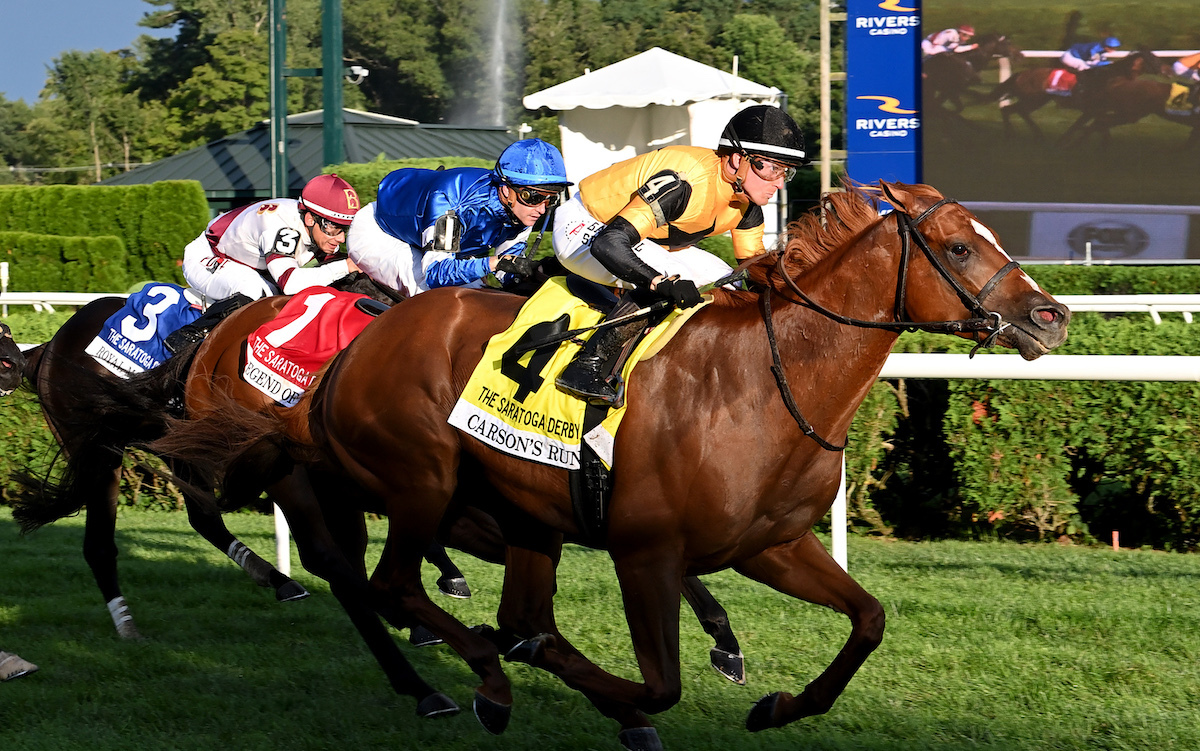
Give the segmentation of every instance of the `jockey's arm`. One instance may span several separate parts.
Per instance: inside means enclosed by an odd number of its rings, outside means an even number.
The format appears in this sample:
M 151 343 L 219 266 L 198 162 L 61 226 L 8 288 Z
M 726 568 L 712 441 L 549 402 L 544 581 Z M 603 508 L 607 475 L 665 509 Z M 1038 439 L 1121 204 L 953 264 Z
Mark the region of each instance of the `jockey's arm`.
M 692 189 L 680 175 L 670 170 L 664 170 L 651 177 L 635 196 L 597 235 L 591 245 L 591 255 L 617 278 L 641 286 L 653 286 L 653 282 L 663 275 L 640 258 L 633 248 L 654 230 L 683 216 L 688 207 Z
M 312 286 L 324 286 L 350 273 L 350 262 L 345 259 L 310 268 L 302 268 L 295 257 L 300 245 L 302 233 L 290 227 L 281 227 L 272 236 L 269 232 L 260 239 L 260 247 L 265 250 L 267 271 L 284 295 L 290 295 Z

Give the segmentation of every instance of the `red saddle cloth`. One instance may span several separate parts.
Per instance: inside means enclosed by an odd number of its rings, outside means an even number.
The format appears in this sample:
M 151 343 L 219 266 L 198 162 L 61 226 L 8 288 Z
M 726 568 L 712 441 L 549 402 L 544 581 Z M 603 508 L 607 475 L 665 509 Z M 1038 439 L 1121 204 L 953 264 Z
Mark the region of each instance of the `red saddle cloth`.
M 1070 71 L 1065 69 L 1055 69 L 1048 75 L 1046 83 L 1046 92 L 1053 94 L 1069 94 L 1077 82 L 1077 75 Z
M 248 337 L 243 379 L 282 405 L 292 406 L 312 383 L 316 372 L 330 359 L 348 345 L 374 317 L 356 307 L 355 302 L 368 296 L 338 291 L 327 287 L 315 287 L 304 290 L 291 298 L 274 320 L 260 327 Z

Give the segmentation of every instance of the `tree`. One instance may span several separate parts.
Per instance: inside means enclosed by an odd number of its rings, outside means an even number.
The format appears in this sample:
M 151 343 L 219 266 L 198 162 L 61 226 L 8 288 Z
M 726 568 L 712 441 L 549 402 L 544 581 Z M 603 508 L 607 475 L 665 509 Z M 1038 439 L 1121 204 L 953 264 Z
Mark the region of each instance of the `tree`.
M 108 127 L 113 117 L 118 117 L 116 110 L 128 105 L 123 96 L 120 79 L 120 61 L 118 55 L 100 50 L 89 52 L 69 51 L 54 59 L 47 90 L 52 97 L 57 97 L 65 106 L 60 112 L 68 123 L 85 131 L 94 170 L 94 177 L 97 182 L 101 179 L 103 166 L 102 151 L 108 150 L 115 140 Z

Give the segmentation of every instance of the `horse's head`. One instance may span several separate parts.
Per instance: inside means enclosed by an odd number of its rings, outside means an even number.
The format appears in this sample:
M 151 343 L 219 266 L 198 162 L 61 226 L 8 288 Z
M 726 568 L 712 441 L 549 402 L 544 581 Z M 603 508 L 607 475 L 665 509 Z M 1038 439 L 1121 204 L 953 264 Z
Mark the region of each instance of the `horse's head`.
M 7 324 L 0 323 L 0 396 L 6 396 L 12 393 L 20 385 L 25 364 L 25 356 L 15 342 L 11 331 Z
M 930 322 L 993 319 L 991 326 L 978 330 L 948 331 L 978 341 L 994 338 L 999 344 L 1016 349 L 1027 360 L 1036 359 L 1065 341 L 1071 311 L 1042 290 L 1002 249 L 994 233 L 962 206 L 945 198 L 930 186 L 881 183 L 884 194 L 893 205 L 901 246 L 900 279 L 898 286 L 897 314 L 915 322 Z
M 1129 53 L 1125 58 L 1113 63 L 1111 67 L 1114 73 L 1130 77 L 1134 77 L 1147 74 L 1164 74 L 1168 66 L 1150 50 L 1137 50 Z

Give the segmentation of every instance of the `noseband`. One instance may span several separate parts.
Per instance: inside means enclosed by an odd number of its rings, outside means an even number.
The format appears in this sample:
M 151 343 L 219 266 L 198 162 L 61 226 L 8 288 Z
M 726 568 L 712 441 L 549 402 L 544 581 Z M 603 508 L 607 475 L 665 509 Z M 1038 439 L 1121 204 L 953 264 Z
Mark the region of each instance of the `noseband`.
M 980 348 L 993 346 L 996 338 L 1012 324 L 1003 321 L 1001 313 L 984 308 L 983 301 L 1010 272 L 1020 266 L 1012 260 L 996 272 L 977 294 L 970 293 L 946 267 L 933 251 L 917 226 L 940 208 L 958 202 L 944 197 L 914 218 L 897 208 L 894 213 L 901 242 L 901 252 L 893 321 L 869 321 L 847 317 L 825 308 L 802 291 L 784 267 L 784 250 L 777 251 L 776 269 L 788 287 L 806 306 L 839 323 L 862 328 L 880 329 L 899 332 L 924 331 L 949 334 L 964 333 L 976 334 L 976 345 L 968 356 L 973 357 Z M 913 242 L 922 251 L 931 264 L 955 292 L 972 317 L 964 320 L 921 322 L 906 320 L 906 283 Z M 773 287 L 769 285 L 760 298 L 773 360 L 772 370 L 787 408 L 803 432 L 824 448 L 831 451 L 841 451 L 847 444 L 835 445 L 820 437 L 798 410 L 784 374 L 774 330 L 770 299 Z

